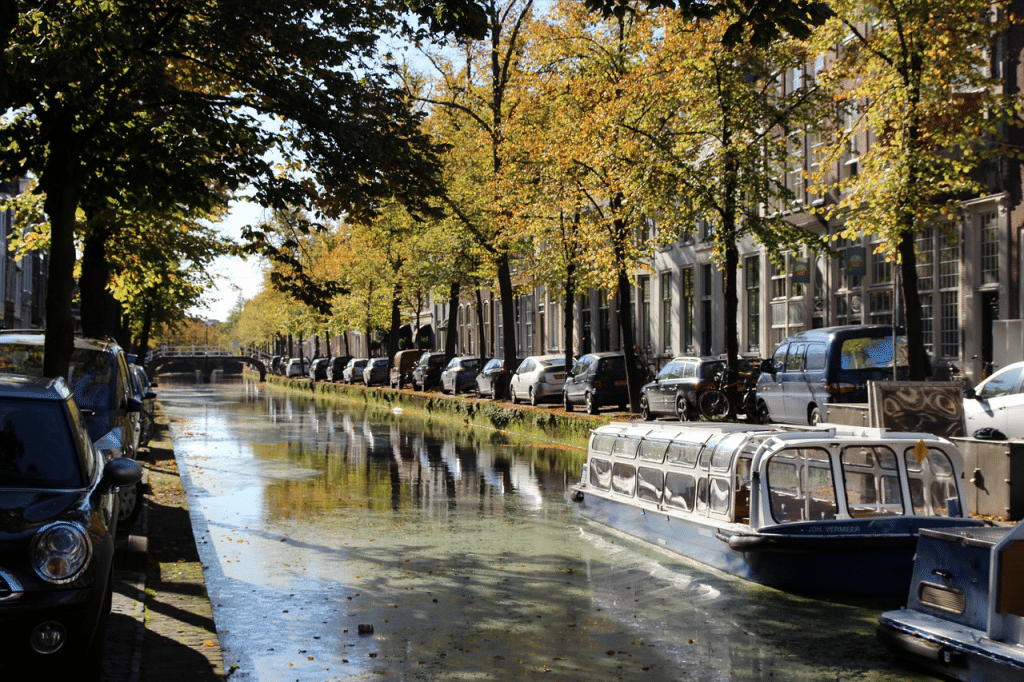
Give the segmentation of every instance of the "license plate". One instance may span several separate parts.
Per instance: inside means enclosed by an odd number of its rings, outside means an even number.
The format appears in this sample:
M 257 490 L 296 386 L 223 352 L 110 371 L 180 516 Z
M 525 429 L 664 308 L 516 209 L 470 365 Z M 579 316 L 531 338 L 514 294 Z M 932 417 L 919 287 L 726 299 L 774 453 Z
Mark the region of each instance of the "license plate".
M 553 380 L 556 381 L 564 381 L 565 377 L 565 373 L 558 373 L 553 375 Z
M 626 386 L 628 381 L 624 380 L 618 380 L 614 382 L 615 387 L 616 386 Z

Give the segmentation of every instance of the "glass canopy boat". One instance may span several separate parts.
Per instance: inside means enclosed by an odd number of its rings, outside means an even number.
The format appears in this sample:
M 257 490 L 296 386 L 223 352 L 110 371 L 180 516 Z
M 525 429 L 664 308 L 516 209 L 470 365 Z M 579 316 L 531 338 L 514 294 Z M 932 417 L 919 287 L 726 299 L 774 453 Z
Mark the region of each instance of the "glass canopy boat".
M 583 516 L 718 569 L 759 583 L 784 589 L 885 594 L 907 593 L 919 529 L 928 527 L 979 526 L 985 522 L 965 516 L 961 453 L 951 442 L 933 435 L 844 426 L 802 427 L 681 423 L 613 423 L 593 430 L 580 482 L 570 490 Z

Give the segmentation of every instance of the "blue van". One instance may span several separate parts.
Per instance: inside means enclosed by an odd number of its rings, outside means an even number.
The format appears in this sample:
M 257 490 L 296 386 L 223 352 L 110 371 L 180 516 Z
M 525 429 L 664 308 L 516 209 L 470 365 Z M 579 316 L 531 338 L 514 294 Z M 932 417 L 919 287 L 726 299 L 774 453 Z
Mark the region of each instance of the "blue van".
M 814 425 L 824 420 L 826 414 L 825 405 L 832 403 L 868 403 L 867 382 L 907 378 L 908 373 L 905 335 L 894 336 L 892 326 L 874 326 L 849 326 L 814 329 L 791 336 L 780 344 L 770 359 L 763 361 L 761 374 L 756 385 L 759 421 Z M 894 378 L 894 358 L 897 366 Z

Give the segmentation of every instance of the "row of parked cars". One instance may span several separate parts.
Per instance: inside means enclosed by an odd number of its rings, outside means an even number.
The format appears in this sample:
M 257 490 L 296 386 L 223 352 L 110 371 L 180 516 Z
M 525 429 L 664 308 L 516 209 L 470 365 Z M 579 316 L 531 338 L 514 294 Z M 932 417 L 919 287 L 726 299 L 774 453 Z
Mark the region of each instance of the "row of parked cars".
M 561 402 L 568 411 L 582 405 L 588 412 L 595 413 L 602 407 L 615 406 L 623 410 L 628 403 L 624 354 L 620 352 L 591 353 L 578 358 L 567 373 L 564 355 L 538 355 L 525 358 L 509 376 L 504 360 L 472 356 L 460 356 L 445 360 L 445 353 L 410 349 L 398 352 L 390 363 L 386 357 L 360 358 L 342 356 L 314 359 L 303 373 L 288 368 L 300 366 L 300 359 L 275 359 L 272 366 L 276 372 L 285 376 L 306 376 L 315 381 L 359 383 L 369 386 L 388 386 L 398 389 L 408 386 L 420 391 L 433 390 L 454 394 L 474 392 L 481 397 L 496 399 L 509 398 L 513 403 L 526 402 L 535 405 L 545 402 Z M 646 380 L 650 378 L 647 368 L 640 366 L 639 370 Z
M 41 672 L 55 668 L 76 675 L 99 673 L 104 629 L 111 608 L 114 543 L 118 524 L 128 522 L 141 507 L 140 484 L 143 471 L 135 456 L 151 435 L 153 388 L 142 369 L 111 339 L 75 338 L 68 379 L 43 377 L 44 332 L 36 330 L 0 331 L 0 498 L 4 499 L 0 523 L 0 633 L 5 644 L 2 666 L 26 664 Z

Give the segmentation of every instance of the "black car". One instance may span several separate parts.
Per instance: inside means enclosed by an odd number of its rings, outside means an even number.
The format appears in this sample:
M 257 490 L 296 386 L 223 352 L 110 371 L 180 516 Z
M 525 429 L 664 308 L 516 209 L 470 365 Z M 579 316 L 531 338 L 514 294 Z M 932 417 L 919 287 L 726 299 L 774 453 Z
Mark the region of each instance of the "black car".
M 450 392 L 454 394 L 465 392 L 472 388 L 476 389 L 476 377 L 488 360 L 488 358 L 472 357 L 456 357 L 451 360 L 442 372 L 440 378 L 440 388 L 443 393 Z
M 580 356 L 567 374 L 562 393 L 563 405 L 566 411 L 572 411 L 575 404 L 582 404 L 588 413 L 596 415 L 601 407 L 614 405 L 623 411 L 629 402 L 629 397 L 626 376 L 625 355 L 621 352 L 599 352 Z M 649 371 L 638 361 L 638 371 L 645 382 L 649 379 Z
M 476 378 L 477 392 L 480 397 L 488 396 L 496 400 L 502 398 L 507 393 L 508 375 L 505 369 L 504 359 L 496 358 L 490 360 L 479 373 Z
M 413 371 L 413 385 L 415 389 L 425 391 L 431 388 L 440 386 L 440 376 L 446 365 L 444 352 L 431 352 L 422 354 Z
M 82 411 L 90 438 L 108 459 L 121 456 L 136 458 L 139 444 L 141 412 L 143 405 L 133 388 L 126 352 L 112 339 L 97 339 L 78 337 L 75 341 L 70 361 L 68 382 L 78 406 Z M 0 331 L 0 373 L 15 373 L 42 377 L 43 348 L 45 333 L 40 330 Z M 140 485 L 121 488 L 119 506 L 122 523 L 133 519 L 140 509 Z
M 327 381 L 327 370 L 330 359 L 328 358 L 318 358 L 311 361 L 309 368 L 309 375 L 312 380 L 317 381 Z
M 339 382 L 343 381 L 343 373 L 344 369 L 352 357 L 345 355 L 331 357 L 327 367 L 326 380 L 330 382 Z
M 698 402 L 702 394 L 711 389 L 718 388 L 728 363 L 724 358 L 677 357 L 663 367 L 653 381 L 643 386 L 641 390 L 640 405 L 643 418 L 649 420 L 659 416 L 672 416 L 682 421 L 695 419 L 699 415 Z M 759 370 L 755 364 L 746 359 L 740 358 L 740 377 L 745 379 L 752 386 Z
M 124 457 L 106 458 L 90 439 L 83 415 L 64 380 L 5 374 L 0 375 L 0 588 L 0 635 L 4 644 L 0 675 L 9 680 L 13 670 L 57 667 L 79 679 L 85 672 L 98 676 L 105 624 L 111 607 L 114 540 L 118 522 L 118 488 L 137 486 L 143 473 L 138 462 Z

